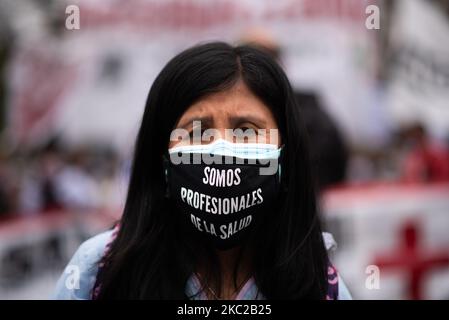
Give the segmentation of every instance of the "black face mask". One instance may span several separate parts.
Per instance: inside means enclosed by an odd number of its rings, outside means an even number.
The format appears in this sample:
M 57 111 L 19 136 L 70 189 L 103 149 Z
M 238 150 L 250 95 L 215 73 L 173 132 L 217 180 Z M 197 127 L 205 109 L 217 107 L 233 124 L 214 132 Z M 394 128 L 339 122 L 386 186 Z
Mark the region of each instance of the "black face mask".
M 202 162 L 198 164 L 175 164 L 169 160 L 165 159 L 167 183 L 169 192 L 169 198 L 173 200 L 181 219 L 185 220 L 181 225 L 198 233 L 203 239 L 211 242 L 215 248 L 222 250 L 229 249 L 242 244 L 257 224 L 263 221 L 265 215 L 271 213 L 279 194 L 280 186 L 280 166 L 276 166 L 274 175 L 261 175 L 260 170 L 264 165 L 257 163 L 236 164 L 236 158 L 227 158 L 220 164 L 206 164 Z

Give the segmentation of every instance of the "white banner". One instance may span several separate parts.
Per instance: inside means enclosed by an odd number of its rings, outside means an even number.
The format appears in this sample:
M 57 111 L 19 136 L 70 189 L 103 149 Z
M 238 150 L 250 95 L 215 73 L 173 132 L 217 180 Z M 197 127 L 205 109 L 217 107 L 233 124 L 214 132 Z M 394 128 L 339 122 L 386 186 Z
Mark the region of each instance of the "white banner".
M 406 124 L 420 120 L 434 136 L 441 138 L 447 138 L 449 131 L 449 19 L 437 6 L 428 1 L 418 0 L 401 0 L 396 2 L 396 8 L 392 28 L 392 49 L 391 80 L 388 90 L 388 101 L 393 119 L 399 124 Z
M 262 28 L 272 34 L 283 50 L 282 63 L 295 87 L 317 90 L 322 96 L 326 107 L 353 141 L 361 140 L 370 141 L 376 126 L 372 112 L 374 63 L 376 58 L 374 31 L 366 29 L 366 6 L 377 1 L 345 0 L 283 0 L 277 1 L 243 0 L 220 0 L 214 1 L 192 0 L 149 1 L 137 0 L 122 2 L 77 0 L 72 2 L 80 8 L 80 29 L 65 30 L 60 37 L 28 37 L 22 42 L 12 69 L 13 81 L 12 92 L 12 136 L 18 141 L 33 141 L 55 131 L 63 134 L 70 142 L 101 141 L 112 143 L 121 148 L 127 148 L 132 145 L 151 83 L 166 62 L 179 51 L 199 42 L 217 40 L 235 42 L 250 28 Z M 36 54 L 53 67 L 54 73 L 47 74 L 36 59 Z M 34 100 L 47 95 L 57 95 L 58 99 L 35 104 Z M 29 120 L 30 109 L 46 109 Z M 63 79 L 57 72 L 65 74 L 64 70 L 70 71 L 70 77 Z M 47 109 L 52 111 L 51 116 L 45 113 Z

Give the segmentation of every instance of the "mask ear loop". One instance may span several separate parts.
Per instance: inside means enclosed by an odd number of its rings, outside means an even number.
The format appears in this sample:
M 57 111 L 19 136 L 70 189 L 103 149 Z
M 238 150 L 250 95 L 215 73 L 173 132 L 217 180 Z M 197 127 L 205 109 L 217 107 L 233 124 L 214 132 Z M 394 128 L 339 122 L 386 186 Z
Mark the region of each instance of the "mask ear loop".
M 278 182 L 281 186 L 282 177 L 281 164 L 279 161 L 278 168 Z
M 166 187 L 165 194 L 165 196 L 166 198 L 170 198 L 169 178 L 169 175 L 170 161 L 166 155 L 163 155 L 162 157 L 164 174 Z
M 284 144 L 281 148 L 280 153 L 278 167 L 278 182 L 281 188 L 281 191 L 285 192 L 289 191 L 288 190 L 287 186 L 283 182 L 284 179 L 282 177 L 282 164 L 284 161 L 285 147 Z

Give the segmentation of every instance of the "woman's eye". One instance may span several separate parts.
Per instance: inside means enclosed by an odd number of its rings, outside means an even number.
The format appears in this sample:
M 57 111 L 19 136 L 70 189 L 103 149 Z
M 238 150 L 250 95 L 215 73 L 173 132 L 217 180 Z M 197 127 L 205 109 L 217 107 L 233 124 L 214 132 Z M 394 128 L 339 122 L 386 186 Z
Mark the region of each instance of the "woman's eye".
M 245 136 L 252 137 L 257 136 L 258 132 L 258 129 L 253 127 L 248 126 L 246 127 L 241 127 L 238 129 L 242 130 L 242 131 Z
M 214 133 L 209 130 L 210 131 L 203 130 L 202 133 L 202 137 L 204 141 L 205 139 L 205 142 L 212 142 L 215 138 Z
M 241 143 L 250 143 L 257 142 L 257 129 L 251 126 L 247 125 L 242 125 L 234 129 L 234 142 Z
M 201 128 L 201 130 L 198 128 L 188 132 L 188 137 L 190 140 L 191 144 L 201 144 L 213 142 L 215 140 L 214 133 L 209 130 L 207 129 L 209 128 Z
M 190 138 L 192 138 L 196 135 L 199 135 L 200 139 L 201 138 L 206 130 L 207 129 L 200 128 L 202 129 L 194 129 L 189 131 L 188 134 Z
M 249 125 L 241 125 L 243 126 L 239 126 L 237 129 L 249 134 L 251 133 L 252 134 L 257 134 L 258 129 L 256 127 Z

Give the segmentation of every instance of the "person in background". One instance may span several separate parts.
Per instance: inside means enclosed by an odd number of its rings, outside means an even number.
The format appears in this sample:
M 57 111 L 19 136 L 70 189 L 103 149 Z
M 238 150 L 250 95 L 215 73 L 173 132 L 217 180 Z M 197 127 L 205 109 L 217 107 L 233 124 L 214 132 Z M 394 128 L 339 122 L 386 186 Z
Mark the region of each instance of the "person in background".
M 431 140 L 426 131 L 425 127 L 419 123 L 415 123 L 406 128 L 403 132 L 404 143 L 408 151 L 403 161 L 402 170 L 402 177 L 403 181 L 413 183 L 421 182 L 422 183 L 426 183 L 449 182 L 449 149 L 444 145 Z
M 310 155 L 316 181 L 317 190 L 323 191 L 327 188 L 343 183 L 345 180 L 348 161 L 348 151 L 341 133 L 336 124 L 321 105 L 318 97 L 314 92 L 296 91 L 296 97 L 303 114 L 305 125 L 310 143 Z
M 323 191 L 329 187 L 344 183 L 349 159 L 349 153 L 343 136 L 334 119 L 327 113 L 320 100 L 319 94 L 313 91 L 300 90 L 296 89 L 294 92 L 297 100 L 297 104 L 301 111 L 308 137 L 311 162 L 316 187 L 319 192 Z M 282 49 L 269 30 L 260 27 L 247 29 L 241 37 L 240 43 L 252 46 L 264 51 L 270 55 L 279 63 L 281 63 L 282 53 Z

